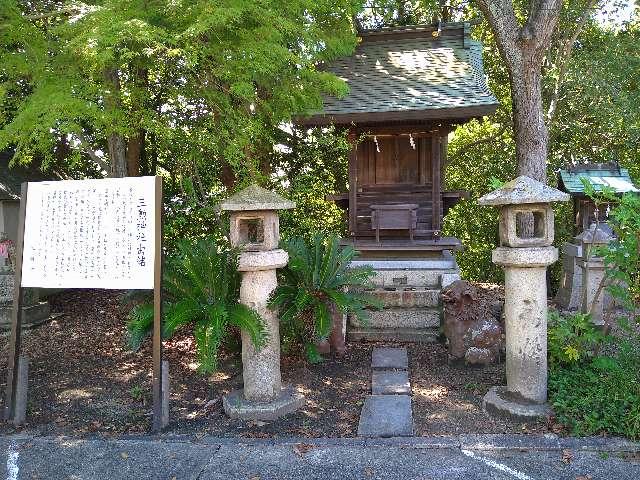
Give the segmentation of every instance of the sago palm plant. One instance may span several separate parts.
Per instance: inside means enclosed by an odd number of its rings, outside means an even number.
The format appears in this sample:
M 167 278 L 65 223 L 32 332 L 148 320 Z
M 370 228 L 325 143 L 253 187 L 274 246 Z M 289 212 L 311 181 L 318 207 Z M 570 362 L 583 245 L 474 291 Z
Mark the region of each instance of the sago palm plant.
M 209 373 L 216 370 L 218 353 L 219 348 L 228 334 L 230 325 L 248 332 L 254 344 L 258 348 L 264 343 L 266 332 L 263 321 L 257 312 L 238 302 L 240 278 L 237 269 L 238 251 L 216 239 L 204 238 L 195 242 L 183 241 L 178 242 L 178 253 L 167 260 L 163 280 L 164 307 L 163 338 L 169 338 L 183 325 L 193 325 L 201 373 Z M 153 306 L 149 304 L 141 304 L 132 310 L 127 328 L 129 345 L 132 349 L 137 350 L 145 338 L 151 333 L 153 322 Z
M 281 271 L 281 279 L 270 301 L 270 306 L 279 309 L 281 322 L 287 324 L 306 342 L 307 354 L 310 360 L 318 357 L 317 350 L 312 346 L 327 338 L 333 327 L 332 307 L 344 314 L 356 314 L 360 320 L 366 321 L 369 317 L 368 308 L 379 308 L 379 301 L 361 291 L 369 285 L 373 270 L 369 267 L 350 268 L 350 263 L 358 254 L 352 246 L 340 247 L 338 238 L 334 236 L 326 238 L 317 234 L 309 246 L 303 238 L 296 237 L 284 242 L 282 246 L 289 254 L 289 264 Z

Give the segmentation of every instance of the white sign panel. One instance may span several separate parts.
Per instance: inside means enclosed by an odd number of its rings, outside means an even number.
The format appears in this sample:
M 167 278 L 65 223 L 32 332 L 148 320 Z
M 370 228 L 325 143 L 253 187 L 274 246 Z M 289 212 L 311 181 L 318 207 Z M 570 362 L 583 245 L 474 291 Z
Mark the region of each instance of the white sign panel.
M 126 178 L 95 180 L 63 181 L 28 183 L 23 250 L 22 287 L 58 288 L 147 289 L 154 289 L 155 223 L 155 177 L 132 177 Z

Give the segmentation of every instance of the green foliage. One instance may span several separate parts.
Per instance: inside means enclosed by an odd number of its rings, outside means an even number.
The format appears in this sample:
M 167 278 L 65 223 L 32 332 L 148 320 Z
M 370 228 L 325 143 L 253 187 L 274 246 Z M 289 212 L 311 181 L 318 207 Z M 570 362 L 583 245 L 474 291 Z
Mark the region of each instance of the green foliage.
M 206 237 L 194 242 L 182 241 L 177 244 L 177 253 L 167 259 L 163 281 L 163 288 L 165 297 L 163 331 L 163 338 L 170 338 L 181 327 L 188 325 L 193 327 L 201 373 L 209 373 L 216 370 L 218 350 L 228 336 L 231 326 L 241 329 L 249 334 L 254 345 L 258 348 L 264 343 L 266 336 L 264 324 L 258 313 L 243 304 L 238 303 L 239 287 L 239 275 L 237 269 L 238 252 L 216 238 Z M 142 304 L 132 310 L 128 327 L 130 347 L 135 350 L 139 348 L 144 338 L 150 334 L 153 323 L 153 306 L 148 304 Z
M 261 163 L 271 150 L 280 125 L 297 115 L 321 108 L 321 94 L 343 95 L 348 88 L 334 75 L 316 68 L 317 64 L 351 52 L 357 43 L 351 19 L 360 7 L 359 0 L 323 0 L 267 1 L 225 0 L 211 3 L 194 0 L 156 1 L 107 0 L 62 8 L 61 2 L 21 2 L 14 0 L 0 0 L 0 152 L 9 146 L 15 149 L 15 161 L 27 162 L 37 158 L 49 166 L 79 175 L 102 175 L 90 151 L 109 163 L 107 140 L 111 134 L 120 135 L 126 143 L 142 133 L 146 139 L 145 155 L 141 156 L 143 171 L 154 173 L 158 166 L 174 175 L 195 176 L 195 169 L 221 174 L 226 167 L 243 182 L 246 176 L 262 175 Z M 77 168 L 70 168 L 69 162 L 75 160 Z
M 301 237 L 294 237 L 283 243 L 283 248 L 289 253 L 289 264 L 282 270 L 279 284 L 270 301 L 271 307 L 279 309 L 281 321 L 293 336 L 307 344 L 311 344 L 327 338 L 332 328 L 331 303 L 343 314 L 351 313 L 366 321 L 369 315 L 366 308 L 379 307 L 379 303 L 369 295 L 353 290 L 360 290 L 368 285 L 373 272 L 370 267 L 349 268 L 349 264 L 356 256 L 356 251 L 350 246 L 340 247 L 338 238 L 334 236 L 326 237 L 317 234 L 310 245 Z M 307 348 L 310 360 L 316 357 L 317 350 Z
M 563 316 L 556 311 L 550 311 L 548 321 L 548 360 L 551 367 L 571 365 L 582 363 L 593 357 L 595 349 L 611 339 L 593 324 L 589 314 L 577 313 Z
M 281 212 L 280 223 L 282 238 L 302 237 L 309 243 L 316 234 L 345 236 L 346 230 L 345 213 L 332 201 L 326 199 L 326 195 L 344 192 L 348 187 L 348 156 L 351 146 L 346 137 L 346 133 L 332 128 L 314 129 L 309 133 L 296 130 L 289 136 L 283 135 L 282 141 L 286 143 L 286 148 L 278 150 L 274 155 L 271 164 L 277 175 L 274 187 L 282 191 L 283 195 L 296 202 L 296 209 Z
M 589 361 L 551 370 L 549 380 L 550 401 L 559 421 L 569 427 L 573 435 L 591 435 L 605 433 L 612 435 L 622 435 L 634 439 L 640 438 L 640 371 L 638 367 L 640 360 L 637 344 L 624 343 L 620 348 L 620 353 L 613 357 L 597 357 Z

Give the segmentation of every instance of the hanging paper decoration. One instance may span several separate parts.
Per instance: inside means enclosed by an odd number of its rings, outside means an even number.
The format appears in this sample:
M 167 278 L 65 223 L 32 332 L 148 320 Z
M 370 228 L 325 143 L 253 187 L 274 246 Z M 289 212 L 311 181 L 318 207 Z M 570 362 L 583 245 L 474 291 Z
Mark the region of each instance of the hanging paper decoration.
M 415 142 L 413 137 L 412 136 L 411 132 L 409 135 L 409 142 L 413 150 L 414 149 L 415 151 L 416 147 Z
M 374 136 L 374 142 L 376 146 L 376 150 L 379 154 L 380 152 L 380 150 L 379 145 L 377 140 L 377 136 Z

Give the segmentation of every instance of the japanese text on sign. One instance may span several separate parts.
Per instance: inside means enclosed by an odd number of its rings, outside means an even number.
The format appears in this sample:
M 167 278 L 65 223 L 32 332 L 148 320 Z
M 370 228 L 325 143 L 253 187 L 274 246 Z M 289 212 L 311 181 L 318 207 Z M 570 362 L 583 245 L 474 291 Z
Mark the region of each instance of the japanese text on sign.
M 43 182 L 28 184 L 23 251 L 22 287 L 63 288 L 146 289 L 152 289 L 154 285 L 155 226 L 155 177 Z

